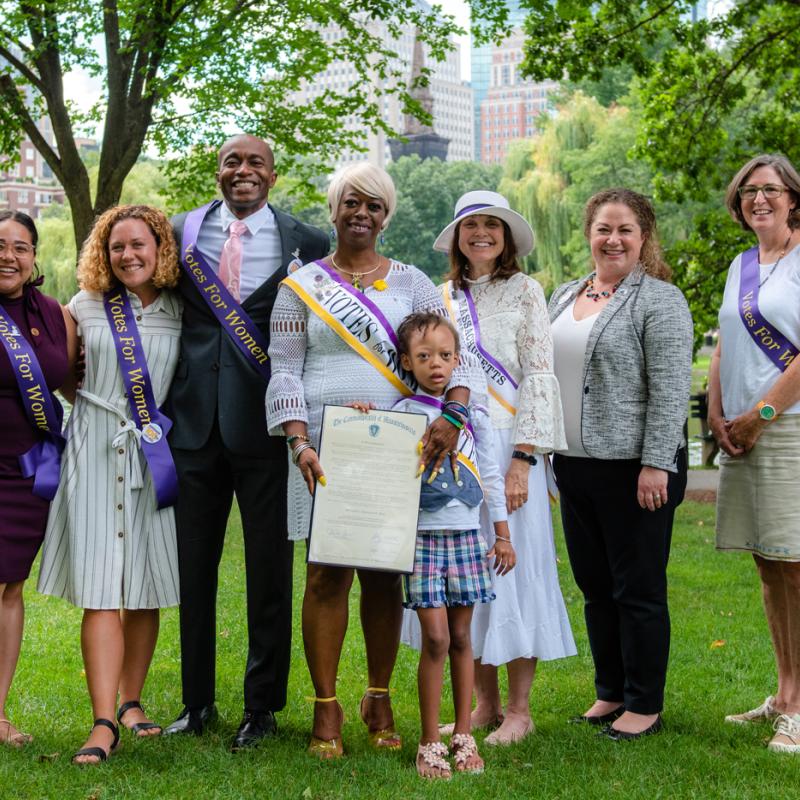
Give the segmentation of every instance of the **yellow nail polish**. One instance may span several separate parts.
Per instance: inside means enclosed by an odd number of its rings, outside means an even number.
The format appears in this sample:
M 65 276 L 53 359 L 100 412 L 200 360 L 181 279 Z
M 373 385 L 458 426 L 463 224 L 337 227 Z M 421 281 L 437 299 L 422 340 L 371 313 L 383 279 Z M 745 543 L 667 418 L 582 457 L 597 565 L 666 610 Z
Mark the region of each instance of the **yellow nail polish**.
M 319 484 L 325 487 L 327 486 L 327 482 L 325 476 L 323 475 L 318 478 L 318 479 Z
M 454 472 L 454 477 L 456 482 L 458 482 L 459 478 L 459 467 L 457 463 L 453 470 Z
M 416 476 L 418 478 L 424 473 L 425 469 L 425 465 L 424 463 L 420 463 Z
M 438 471 L 433 469 L 429 478 L 426 483 L 429 485 L 433 483 L 436 478 Z
M 423 442 L 420 440 L 417 445 L 417 453 L 421 455 L 423 451 L 424 447 Z

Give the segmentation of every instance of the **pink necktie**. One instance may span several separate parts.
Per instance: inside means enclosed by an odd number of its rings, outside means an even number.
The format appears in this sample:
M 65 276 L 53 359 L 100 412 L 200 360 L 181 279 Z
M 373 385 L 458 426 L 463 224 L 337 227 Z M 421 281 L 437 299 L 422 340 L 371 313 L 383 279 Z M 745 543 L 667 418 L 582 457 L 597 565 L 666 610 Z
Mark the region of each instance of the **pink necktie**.
M 229 226 L 229 236 L 225 243 L 220 257 L 219 274 L 222 281 L 236 300 L 240 302 L 240 281 L 242 257 L 242 246 L 241 235 L 248 230 L 247 225 L 241 221 L 236 220 Z

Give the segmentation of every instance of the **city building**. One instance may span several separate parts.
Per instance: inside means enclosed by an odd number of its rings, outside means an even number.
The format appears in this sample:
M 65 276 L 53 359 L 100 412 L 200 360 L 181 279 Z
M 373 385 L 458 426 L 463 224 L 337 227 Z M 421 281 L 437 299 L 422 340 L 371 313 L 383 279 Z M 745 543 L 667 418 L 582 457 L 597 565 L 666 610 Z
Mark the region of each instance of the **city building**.
M 549 96 L 559 87 L 556 81 L 535 82 L 525 78 L 520 74 L 525 37 L 520 29 L 515 29 L 513 33 L 501 43 L 492 48 L 488 88 L 480 106 L 480 143 L 479 160 L 485 163 L 501 163 L 505 158 L 509 144 L 513 141 L 534 136 L 537 116 L 548 112 L 550 105 Z
M 38 151 L 30 139 L 26 138 L 21 142 L 19 163 L 4 171 L 0 171 L 0 210 L 22 211 L 34 218 L 38 218 L 42 210 L 54 203 L 64 204 L 65 200 L 65 192 L 53 174 L 52 170 Z M 50 123 L 49 117 L 43 117 L 38 126 L 41 133 L 51 146 L 55 147 L 55 142 Z
M 423 46 L 425 61 L 431 70 L 430 89 L 432 100 L 433 128 L 438 135 L 449 140 L 447 160 L 473 160 L 474 148 L 473 134 L 472 91 L 468 83 L 461 79 L 460 52 L 459 44 L 454 42 L 454 49 L 448 53 L 445 61 L 436 62 Z M 366 148 L 365 152 L 351 150 L 344 152 L 333 166 L 337 168 L 353 163 L 367 160 L 383 168 L 392 158 L 388 138 L 385 133 L 366 130 L 361 120 L 354 114 L 340 120 L 344 129 L 361 132 L 360 144 Z M 327 91 L 342 92 L 361 79 L 353 65 L 345 61 L 335 61 L 295 93 L 293 100 L 301 105 L 310 102 Z M 387 24 L 381 20 L 372 19 L 365 22 L 369 30 L 397 53 L 399 63 L 405 67 L 410 80 L 416 38 L 414 25 L 405 25 L 399 38 L 393 38 Z M 403 132 L 406 127 L 403 111 L 397 96 L 393 94 L 381 97 L 383 118 L 394 131 Z M 345 34 L 339 26 L 330 25 L 320 29 L 324 42 L 334 42 Z M 375 88 L 382 88 L 377 74 L 374 79 Z M 427 11 L 431 8 L 422 0 L 417 3 Z

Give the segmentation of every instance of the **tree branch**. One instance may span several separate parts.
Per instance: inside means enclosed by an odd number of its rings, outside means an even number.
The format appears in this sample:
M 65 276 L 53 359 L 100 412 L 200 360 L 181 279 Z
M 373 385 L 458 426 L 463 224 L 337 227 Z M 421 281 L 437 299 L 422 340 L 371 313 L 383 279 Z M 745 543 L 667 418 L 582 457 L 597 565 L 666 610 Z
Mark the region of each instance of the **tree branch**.
M 633 33 L 640 28 L 645 26 L 660 17 L 675 5 L 676 0 L 672 0 L 659 9 L 649 17 L 641 20 L 632 27 L 610 36 L 605 39 L 605 43 L 607 44 L 625 36 Z
M 0 58 L 4 59 L 20 73 L 24 78 L 41 92 L 43 88 L 40 78 L 23 62 L 14 55 L 11 51 L 0 45 Z

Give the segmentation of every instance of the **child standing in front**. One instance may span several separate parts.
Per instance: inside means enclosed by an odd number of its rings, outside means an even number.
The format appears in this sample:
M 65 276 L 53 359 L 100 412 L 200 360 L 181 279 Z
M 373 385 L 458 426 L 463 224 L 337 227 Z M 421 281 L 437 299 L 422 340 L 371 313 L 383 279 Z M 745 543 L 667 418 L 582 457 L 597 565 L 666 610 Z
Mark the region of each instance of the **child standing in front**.
M 444 394 L 459 357 L 459 337 L 449 321 L 433 313 L 415 313 L 406 318 L 398 329 L 402 367 L 412 372 L 419 385 L 419 393 L 396 404 L 393 410 L 425 413 L 431 422 L 442 414 L 461 430 L 455 467 L 448 458 L 439 470 L 424 469 L 413 575 L 404 577 L 405 607 L 416 610 L 422 630 L 422 647 L 418 671 L 418 687 L 422 732 L 416 760 L 417 773 L 424 778 L 451 778 L 450 755 L 457 771 L 480 773 L 484 765 L 471 732 L 470 719 L 474 674 L 470 629 L 474 604 L 494 600 L 488 566 L 491 558 L 499 575 L 512 570 L 516 559 L 510 538 L 502 479 L 493 452 L 487 407 L 480 405 L 480 393 L 472 392 L 469 408 L 444 400 Z M 456 721 L 449 750 L 441 740 L 438 727 L 445 660 L 449 652 Z M 496 543 L 490 552 L 479 535 L 481 502 L 486 502 L 496 533 Z

